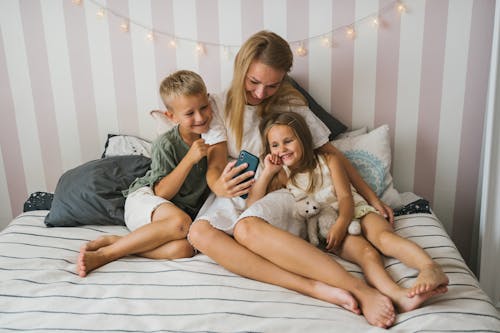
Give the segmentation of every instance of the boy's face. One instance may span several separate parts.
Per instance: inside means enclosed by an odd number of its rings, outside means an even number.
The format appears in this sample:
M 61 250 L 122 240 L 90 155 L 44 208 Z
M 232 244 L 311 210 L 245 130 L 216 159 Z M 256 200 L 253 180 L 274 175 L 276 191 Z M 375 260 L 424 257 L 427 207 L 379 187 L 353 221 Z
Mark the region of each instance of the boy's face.
M 170 108 L 165 114 L 173 121 L 179 124 L 179 126 L 182 131 L 196 134 L 201 134 L 208 131 L 210 122 L 212 118 L 212 111 L 207 94 L 199 94 L 197 95 L 181 95 L 174 98 L 169 102 Z

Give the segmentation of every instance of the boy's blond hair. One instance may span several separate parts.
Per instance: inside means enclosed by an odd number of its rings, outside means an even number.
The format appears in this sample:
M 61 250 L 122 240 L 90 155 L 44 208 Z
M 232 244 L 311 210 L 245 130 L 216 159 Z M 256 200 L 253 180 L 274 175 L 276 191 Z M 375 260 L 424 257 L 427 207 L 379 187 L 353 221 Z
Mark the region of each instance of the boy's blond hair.
M 186 70 L 179 70 L 166 77 L 162 82 L 159 89 L 160 95 L 166 107 L 170 111 L 172 111 L 170 103 L 173 98 L 180 96 L 190 96 L 202 94 L 207 94 L 207 89 L 203 80 L 200 75 L 192 71 Z

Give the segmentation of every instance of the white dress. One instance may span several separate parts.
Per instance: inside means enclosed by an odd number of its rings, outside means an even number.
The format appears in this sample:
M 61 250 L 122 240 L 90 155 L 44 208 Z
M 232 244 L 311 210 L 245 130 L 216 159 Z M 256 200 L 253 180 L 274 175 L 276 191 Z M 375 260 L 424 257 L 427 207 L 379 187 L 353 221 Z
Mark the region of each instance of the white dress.
M 271 224 L 285 230 L 292 231 L 296 228 L 290 225 L 293 213 L 295 200 L 289 190 L 283 189 L 270 193 L 256 202 L 249 208 L 245 210 L 245 200 L 239 197 L 229 198 L 217 197 L 212 193 L 200 210 L 194 223 L 199 220 L 206 220 L 214 227 L 232 235 L 236 223 L 243 218 L 252 216 L 261 218 Z M 219 95 L 211 95 L 211 102 L 214 115 L 208 132 L 202 135 L 208 145 L 227 141 L 229 159 L 237 159 L 240 150 L 236 147 L 236 141 L 226 124 L 224 109 L 226 98 L 226 92 Z M 257 114 L 257 107 L 247 105 L 244 111 L 244 130 L 241 149 L 245 149 L 256 156 L 260 156 L 262 145 L 259 130 L 260 119 Z M 279 111 L 291 111 L 299 113 L 304 117 L 312 132 L 314 147 L 318 148 L 328 142 L 329 130 L 313 113 L 307 106 L 288 106 Z M 256 177 L 260 174 L 258 169 Z

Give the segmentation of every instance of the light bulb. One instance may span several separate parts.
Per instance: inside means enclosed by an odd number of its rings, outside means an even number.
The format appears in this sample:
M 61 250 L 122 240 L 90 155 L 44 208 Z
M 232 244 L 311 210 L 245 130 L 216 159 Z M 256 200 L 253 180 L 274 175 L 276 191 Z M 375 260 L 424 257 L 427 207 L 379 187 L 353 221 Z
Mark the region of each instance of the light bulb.
M 129 30 L 129 25 L 128 21 L 123 21 L 120 25 L 120 29 L 124 32 L 128 32 Z
M 296 53 L 297 55 L 302 57 L 307 55 L 307 50 L 301 43 L 296 50 Z
M 101 7 L 101 9 L 100 7 L 96 13 L 96 16 L 100 18 L 101 18 L 105 16 L 105 12 L 104 8 Z

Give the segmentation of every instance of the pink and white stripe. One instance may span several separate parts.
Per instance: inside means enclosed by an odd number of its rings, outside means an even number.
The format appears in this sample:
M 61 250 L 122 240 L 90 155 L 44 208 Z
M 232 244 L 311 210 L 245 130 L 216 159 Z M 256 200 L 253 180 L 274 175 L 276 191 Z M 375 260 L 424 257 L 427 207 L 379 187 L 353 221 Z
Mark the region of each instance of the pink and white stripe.
M 232 77 L 234 55 L 246 37 L 261 29 L 273 30 L 290 41 L 302 41 L 309 53 L 304 57 L 296 56 L 292 74 L 331 113 L 352 128 L 390 124 L 393 149 L 393 174 L 396 187 L 401 191 L 412 191 L 428 199 L 466 258 L 471 259 L 479 179 L 479 170 L 495 1 L 491 0 L 438 1 L 406 0 L 407 14 L 398 14 L 391 0 L 319 0 L 315 1 L 283 0 L 270 1 L 256 0 L 151 0 L 147 1 L 85 0 L 79 6 L 68 0 L 12 0 L 0 2 L 0 99 L 2 116 L 0 173 L 1 227 L 22 210 L 22 204 L 33 191 L 53 191 L 60 175 L 65 171 L 86 161 L 99 158 L 108 133 L 134 134 L 150 139 L 154 138 L 155 125 L 148 115 L 148 110 L 162 107 L 157 86 L 165 76 L 179 68 L 195 70 L 203 76 L 210 91 L 221 91 L 227 87 Z M 343 27 L 355 23 L 356 37 L 353 41 L 347 37 Z M 196 41 L 205 41 L 205 54 L 196 53 Z M 121 31 L 122 18 L 130 18 L 129 32 Z M 100 6 L 109 9 L 101 19 L 95 15 Z M 372 25 L 371 16 L 379 13 L 379 29 Z M 155 32 L 153 42 L 146 37 L 150 29 Z M 327 37 L 334 47 L 322 45 Z M 175 47 L 171 45 L 172 36 L 178 36 Z M 294 51 L 300 43 L 292 43 Z

